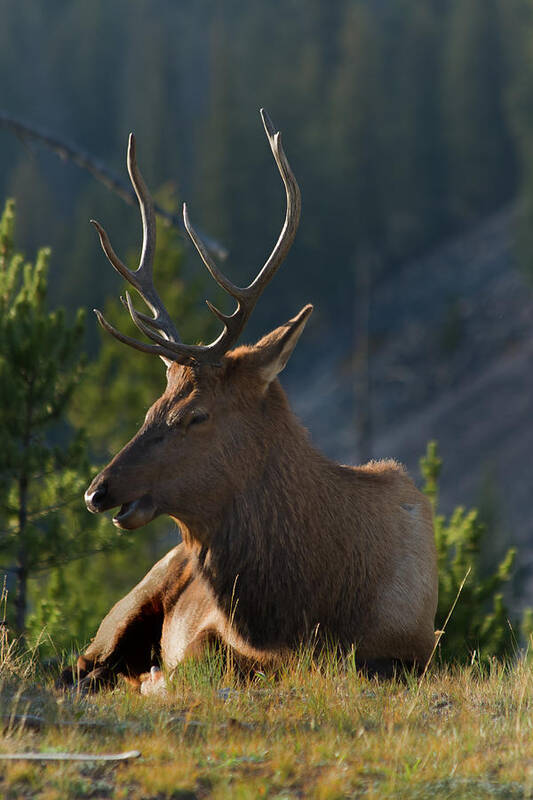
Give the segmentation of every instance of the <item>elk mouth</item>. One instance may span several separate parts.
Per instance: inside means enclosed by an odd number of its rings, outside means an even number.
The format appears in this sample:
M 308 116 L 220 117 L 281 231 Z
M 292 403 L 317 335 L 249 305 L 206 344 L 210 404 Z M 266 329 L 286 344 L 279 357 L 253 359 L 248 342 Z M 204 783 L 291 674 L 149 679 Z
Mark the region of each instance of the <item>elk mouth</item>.
M 156 508 L 150 496 L 145 494 L 145 496 L 122 505 L 118 513 L 113 518 L 113 524 L 117 527 L 124 530 L 132 530 L 143 526 L 152 520 L 157 514 Z

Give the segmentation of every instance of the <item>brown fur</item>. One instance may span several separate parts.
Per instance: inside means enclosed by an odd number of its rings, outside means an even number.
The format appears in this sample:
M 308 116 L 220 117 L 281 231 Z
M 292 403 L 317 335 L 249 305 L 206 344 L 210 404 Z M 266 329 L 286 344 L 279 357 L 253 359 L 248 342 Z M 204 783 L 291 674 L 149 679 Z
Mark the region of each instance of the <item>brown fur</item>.
M 241 659 L 262 663 L 274 662 L 310 638 L 337 643 L 344 651 L 354 645 L 359 663 L 396 660 L 423 666 L 432 651 L 437 593 L 436 559 L 430 505 L 396 461 L 377 461 L 358 468 L 337 465 L 315 450 L 292 412 L 276 375 L 285 365 L 310 313 L 310 307 L 251 347 L 241 347 L 227 354 L 221 366 L 169 366 L 166 392 L 152 406 L 140 431 L 94 480 L 86 495 L 90 510 L 102 511 L 143 498 L 139 511 L 120 515 L 115 524 L 133 528 L 164 512 L 179 522 L 183 540 L 109 613 L 79 664 L 83 676 L 104 668 L 111 680 L 119 671 L 136 681 L 158 657 L 169 670 L 189 655 L 197 655 L 209 639 L 216 638 L 228 644 Z

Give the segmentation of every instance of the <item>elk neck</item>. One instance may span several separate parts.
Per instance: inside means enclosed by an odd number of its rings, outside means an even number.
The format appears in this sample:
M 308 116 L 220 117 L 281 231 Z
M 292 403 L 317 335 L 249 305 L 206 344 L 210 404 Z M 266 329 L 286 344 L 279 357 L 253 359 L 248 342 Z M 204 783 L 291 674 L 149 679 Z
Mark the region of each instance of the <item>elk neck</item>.
M 332 596 L 338 593 L 338 603 L 342 603 L 344 593 L 355 588 L 346 586 L 342 575 L 364 575 L 364 547 L 359 548 L 350 535 L 342 500 L 339 496 L 339 483 L 353 470 L 335 465 L 313 447 L 305 430 L 291 410 L 278 381 L 274 391 L 282 393 L 268 407 L 269 415 L 277 415 L 268 423 L 269 439 L 262 442 L 262 457 L 260 469 L 251 472 L 241 491 L 236 493 L 206 536 L 205 530 L 195 531 L 194 524 L 184 529 L 184 539 L 197 554 L 199 567 L 210 584 L 221 606 L 243 636 L 255 646 L 271 647 L 294 644 L 302 639 L 302 631 L 311 636 L 316 625 L 326 623 L 323 609 L 333 609 Z M 354 561 L 359 562 L 357 573 L 353 568 Z

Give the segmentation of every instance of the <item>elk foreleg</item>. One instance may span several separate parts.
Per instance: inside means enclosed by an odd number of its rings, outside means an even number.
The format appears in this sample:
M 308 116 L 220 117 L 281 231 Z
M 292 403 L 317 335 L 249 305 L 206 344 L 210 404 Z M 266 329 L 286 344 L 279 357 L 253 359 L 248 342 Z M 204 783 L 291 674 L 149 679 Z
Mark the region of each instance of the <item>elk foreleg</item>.
M 187 585 L 187 579 L 184 572 L 189 559 L 182 544 L 168 552 L 127 595 L 117 602 L 102 621 L 94 638 L 84 653 L 78 657 L 76 668 L 63 671 L 61 678 L 62 685 L 74 684 L 82 688 L 94 689 L 114 685 L 120 674 L 135 686 L 140 686 L 141 675 L 150 671 L 151 667 L 158 662 L 161 644 L 161 634 L 165 612 L 165 597 L 171 585 L 174 593 L 180 592 L 180 578 Z

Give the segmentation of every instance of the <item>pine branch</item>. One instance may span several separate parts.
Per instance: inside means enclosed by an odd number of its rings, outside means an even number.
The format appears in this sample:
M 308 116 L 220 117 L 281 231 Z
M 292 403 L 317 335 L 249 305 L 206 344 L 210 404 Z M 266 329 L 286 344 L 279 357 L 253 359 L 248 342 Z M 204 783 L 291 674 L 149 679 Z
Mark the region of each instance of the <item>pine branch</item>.
M 112 542 L 90 550 L 85 550 L 74 555 L 70 553 L 61 557 L 54 557 L 41 561 L 32 562 L 30 565 L 32 573 L 43 572 L 58 567 L 64 566 L 78 560 L 90 557 L 91 556 L 114 551 L 116 548 L 116 543 Z M 17 572 L 18 567 L 14 566 L 6 566 L 0 564 L 0 572 Z
M 60 502 L 26 514 L 26 521 L 31 523 L 32 522 L 46 516 L 72 504 L 80 498 L 80 493 L 76 491 L 76 494 L 70 495 L 64 500 Z M 8 536 L 13 534 L 18 535 L 21 530 L 20 524 L 0 531 L 0 535 L 6 535 Z
M 31 566 L 32 572 L 42 572 L 69 564 L 75 561 L 96 555 L 108 552 L 113 552 L 116 548 L 116 543 L 114 541 L 89 550 L 84 550 L 75 554 L 69 553 L 62 556 L 53 556 L 45 560 L 32 562 Z

